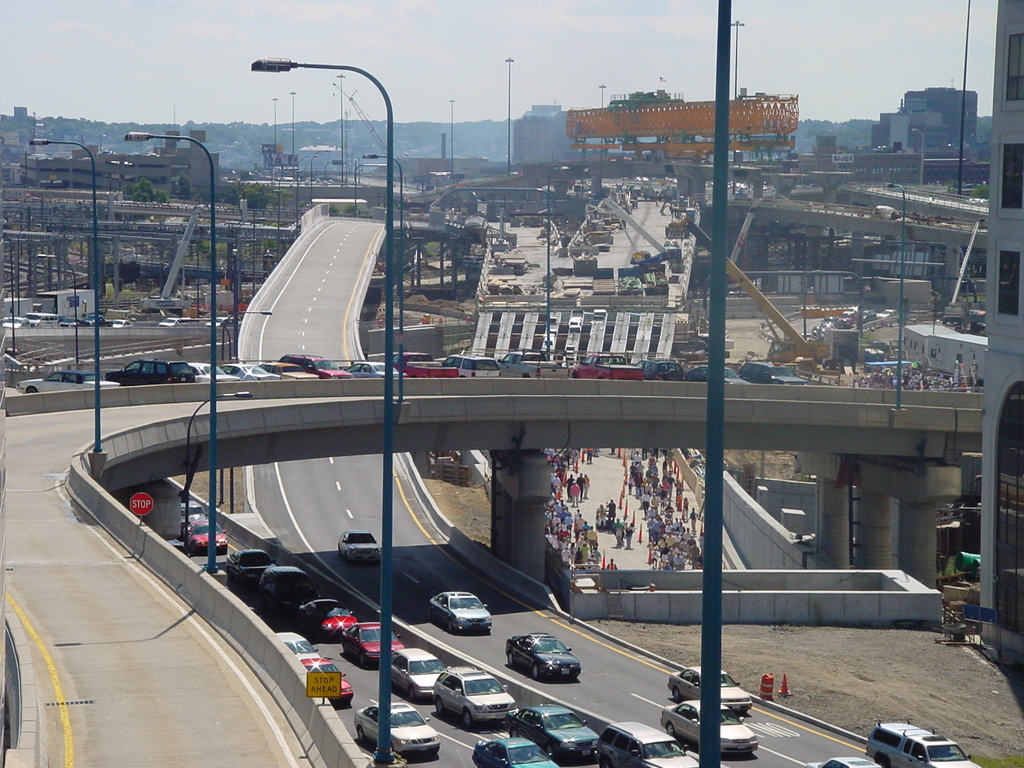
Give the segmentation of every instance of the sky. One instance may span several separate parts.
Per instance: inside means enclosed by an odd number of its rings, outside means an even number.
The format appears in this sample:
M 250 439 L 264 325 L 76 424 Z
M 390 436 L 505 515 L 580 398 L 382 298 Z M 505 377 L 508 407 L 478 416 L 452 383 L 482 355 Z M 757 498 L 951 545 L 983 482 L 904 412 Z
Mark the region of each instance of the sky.
M 692 101 L 714 99 L 716 3 L 711 0 L 96 0 L 51 0 L 39 7 L 30 2 L 7 2 L 0 20 L 0 113 L 11 114 L 14 106 L 26 106 L 31 114 L 120 122 L 181 124 L 187 121 L 273 123 L 276 97 L 277 122 L 304 121 L 328 122 L 339 119 L 338 73 L 304 69 L 279 74 L 251 73 L 250 62 L 264 56 L 309 63 L 354 65 L 370 72 L 389 90 L 397 122 L 505 120 L 509 106 L 515 118 L 537 103 L 592 108 L 616 94 L 662 88 Z M 843 121 L 897 110 L 904 91 L 962 85 L 968 0 L 733 0 L 732 19 L 739 21 L 738 86 L 751 92 L 799 95 L 801 118 Z M 991 115 L 996 1 L 972 0 L 967 87 L 979 93 L 979 115 Z M 349 72 L 342 85 L 371 119 L 384 119 L 384 106 L 372 83 Z

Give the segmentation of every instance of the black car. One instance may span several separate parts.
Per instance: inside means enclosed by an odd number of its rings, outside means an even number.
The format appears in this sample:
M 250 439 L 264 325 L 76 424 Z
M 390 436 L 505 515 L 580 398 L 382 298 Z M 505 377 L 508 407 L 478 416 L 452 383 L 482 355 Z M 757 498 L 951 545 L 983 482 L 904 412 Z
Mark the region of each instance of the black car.
M 309 576 L 302 570 L 296 567 L 275 565 L 265 569 L 259 580 L 259 594 L 261 606 L 266 610 L 289 615 L 296 615 L 300 606 L 319 597 L 319 592 Z
M 684 379 L 684 371 L 681 365 L 677 361 L 671 360 L 643 360 L 639 364 L 646 380 L 657 380 L 680 381 Z
M 546 677 L 575 681 L 581 673 L 580 662 L 562 642 L 552 635 L 544 633 L 533 633 L 509 637 L 506 642 L 506 655 L 508 666 L 513 667 L 520 666 L 529 669 L 531 677 L 538 679 Z
M 809 381 L 797 375 L 792 367 L 775 363 L 756 361 L 748 361 L 743 363 L 738 372 L 738 377 L 750 383 L 767 384 L 807 385 Z
M 228 581 L 235 581 L 244 586 L 253 586 L 257 584 L 264 570 L 275 563 L 268 553 L 259 549 L 244 549 L 231 552 L 226 560 L 225 569 Z
M 573 710 L 557 705 L 540 705 L 522 708 L 507 715 L 506 722 L 510 737 L 522 737 L 538 745 L 553 759 L 575 760 L 591 762 L 595 759 L 598 735 Z
M 174 383 L 192 383 L 196 381 L 195 371 L 185 361 L 170 361 L 154 359 L 141 359 L 132 362 L 122 370 L 106 372 L 105 376 L 106 380 L 116 382 L 124 386 L 135 385 Z
M 303 604 L 298 609 L 296 617 L 298 626 L 301 633 L 318 643 L 327 642 L 337 642 L 342 631 L 358 621 L 352 611 L 346 608 L 336 600 L 328 598 L 320 598 Z

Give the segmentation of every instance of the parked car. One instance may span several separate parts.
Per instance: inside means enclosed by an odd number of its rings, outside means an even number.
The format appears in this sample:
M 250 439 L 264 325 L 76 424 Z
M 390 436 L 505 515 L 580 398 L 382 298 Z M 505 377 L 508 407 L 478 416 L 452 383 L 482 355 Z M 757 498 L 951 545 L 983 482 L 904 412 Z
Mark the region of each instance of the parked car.
M 57 320 L 57 325 L 60 327 L 91 327 L 92 323 L 84 318 L 78 318 L 71 316 L 59 316 Z
M 520 766 L 530 766 L 530 768 L 558 768 L 557 764 L 551 760 L 532 742 L 519 738 L 508 738 L 488 741 L 480 741 L 475 745 L 472 756 L 473 764 L 479 768 L 516 768 Z
M 343 532 L 339 538 L 338 545 L 339 555 L 347 561 L 379 562 L 381 553 L 380 547 L 372 533 L 367 530 L 349 530 Z
M 595 759 L 598 734 L 587 726 L 586 722 L 570 709 L 557 705 L 540 705 L 521 708 L 508 714 L 507 719 L 507 727 L 510 737 L 523 737 L 538 745 L 551 760 L 559 759 L 591 762 Z
M 186 525 L 184 539 L 184 551 L 190 555 L 207 554 L 211 532 L 211 527 L 208 517 L 189 520 Z M 218 523 L 214 534 L 216 555 L 227 554 L 227 537 Z
M 304 658 L 300 657 L 299 660 L 306 668 L 307 672 L 337 672 L 341 674 L 341 696 L 330 699 L 331 703 L 335 708 L 351 706 L 352 701 L 354 694 L 351 684 L 345 678 L 344 674 L 333 662 L 328 659 L 322 658 Z
M 488 721 L 492 722 L 504 720 L 508 712 L 515 708 L 515 701 L 502 684 L 491 675 L 475 667 L 448 667 L 438 678 L 434 687 L 434 704 L 436 713 L 441 716 L 447 711 L 459 714 L 463 725 L 469 728 L 480 722 Z
M 502 376 L 506 376 L 526 378 L 535 378 L 544 375 L 550 376 L 555 374 L 561 367 L 558 363 L 550 361 L 547 353 L 542 351 L 523 350 L 523 351 L 508 352 L 498 363 Z
M 228 555 L 225 566 L 227 581 L 235 581 L 244 586 L 256 586 L 264 570 L 276 563 L 266 551 L 258 549 L 243 549 L 233 551 Z
M 407 351 L 393 356 L 393 362 L 396 368 L 402 372 L 403 376 L 411 378 L 457 378 L 460 374 L 457 368 L 443 366 L 441 362 L 434 361 L 428 353 L 412 352 Z
M 278 362 L 296 364 L 305 372 L 313 374 L 322 379 L 347 378 L 353 378 L 352 374 L 339 368 L 335 362 L 326 358 L 312 355 L 291 354 L 282 356 Z
M 678 702 L 700 698 L 701 673 L 700 666 L 684 668 L 670 674 L 667 683 L 673 701 Z M 752 703 L 750 695 L 738 686 L 734 679 L 727 672 L 721 671 L 721 703 L 741 715 L 745 715 L 750 710 Z
M 572 378 L 592 379 L 631 380 L 644 380 L 644 372 L 637 366 L 629 364 L 625 356 L 619 354 L 603 353 L 589 354 L 583 361 L 576 363 L 570 374 Z
M 319 597 L 318 590 L 308 575 L 302 570 L 296 567 L 275 565 L 267 568 L 260 577 L 259 586 L 260 603 L 265 610 L 291 615 L 295 614 L 300 606 Z
M 876 763 L 863 757 L 852 756 L 848 757 L 836 757 L 822 762 L 806 764 L 805 768 L 881 768 Z
M 746 361 L 740 367 L 737 373 L 738 377 L 748 382 L 762 384 L 779 384 L 802 385 L 808 384 L 808 380 L 796 375 L 795 371 L 792 367 L 775 363 L 760 361 Z
M 362 361 L 353 363 L 345 369 L 356 378 L 384 378 L 386 375 L 387 367 L 385 363 L 381 361 Z M 397 378 L 403 375 L 398 371 L 393 368 L 393 377 Z
M 649 359 L 641 361 L 639 365 L 646 380 L 658 380 L 679 381 L 684 379 L 684 370 L 678 361 L 670 360 Z
M 190 362 L 188 364 L 195 373 L 197 382 L 206 383 L 210 383 L 210 363 L 198 363 Z M 219 382 L 236 382 L 240 380 L 239 377 L 230 374 L 218 365 L 215 379 Z
M 108 324 L 111 328 L 118 329 L 126 328 L 132 326 L 132 322 L 130 320 L 117 318 L 110 320 Z
M 686 701 L 664 708 L 661 714 L 661 724 L 668 734 L 682 741 L 699 745 L 701 708 L 701 701 Z M 758 749 L 758 738 L 751 729 L 742 723 L 737 715 L 723 704 L 720 708 L 720 737 L 722 754 L 751 754 Z
M 175 383 L 195 383 L 196 375 L 192 368 L 185 361 L 170 361 L 155 359 L 141 359 L 132 362 L 120 370 L 107 372 L 104 379 L 126 386 L 137 385 Z
M 272 362 L 263 364 L 259 366 L 282 379 L 304 379 L 313 380 L 321 378 L 313 373 L 308 373 L 300 366 L 291 363 Z
M 198 326 L 198 318 L 170 316 L 164 318 L 159 322 L 157 327 L 166 328 L 175 328 L 193 326 Z
M 434 684 L 445 668 L 444 663 L 427 651 L 415 648 L 403 648 L 393 652 L 391 664 L 391 677 L 393 685 L 411 700 L 432 695 Z
M 381 651 L 381 628 L 379 622 L 364 622 L 353 624 L 345 629 L 340 636 L 342 652 L 357 660 L 358 665 L 367 669 L 371 664 L 379 662 Z M 404 645 L 396 634 L 392 633 L 391 648 L 392 652 L 403 649 Z
M 468 355 L 450 355 L 442 362 L 442 367 L 458 369 L 458 377 L 467 377 L 494 378 L 499 377 L 501 372 L 497 361 L 491 357 Z
M 357 623 L 357 619 L 353 612 L 334 599 L 328 598 L 319 598 L 303 604 L 297 609 L 297 624 L 299 629 L 316 642 L 336 642 L 343 630 Z
M 509 667 L 519 666 L 528 669 L 532 678 L 539 680 L 545 677 L 560 679 L 577 680 L 581 672 L 580 662 L 558 638 L 546 633 L 531 633 L 508 638 L 506 642 L 506 658 Z
M 236 377 L 242 381 L 262 381 L 279 380 L 281 376 L 268 370 L 260 365 L 245 363 L 230 363 L 219 366 L 226 373 Z
M 683 375 L 683 380 L 695 382 L 707 382 L 708 365 L 700 365 L 686 370 Z M 728 384 L 743 384 L 747 382 L 737 376 L 732 368 L 725 366 L 724 370 L 725 382 Z
M 391 738 L 392 748 L 401 755 L 416 754 L 425 754 L 436 757 L 440 747 L 440 738 L 435 729 L 427 724 L 427 719 L 411 705 L 403 702 L 392 702 L 391 707 Z M 378 736 L 378 726 L 379 708 L 374 705 L 355 710 L 354 721 L 356 738 L 364 743 L 375 744 Z
M 602 768 L 645 768 L 649 766 L 660 768 L 698 768 L 698 761 L 681 746 L 676 739 L 650 726 L 637 722 L 617 722 L 606 725 L 598 740 L 598 760 Z
M 429 611 L 431 620 L 453 633 L 459 630 L 466 631 L 471 630 L 489 633 L 491 629 L 492 619 L 486 605 L 473 594 L 465 592 L 442 592 L 429 600 Z
M 307 639 L 297 633 L 291 632 L 277 632 L 276 635 L 284 643 L 286 647 L 296 655 L 300 660 L 304 658 L 321 658 L 321 655 Z
M 957 743 L 932 731 L 905 723 L 877 723 L 869 735 L 865 755 L 884 768 L 979 768 Z
M 95 372 L 68 370 L 58 370 L 41 379 L 27 379 L 20 382 L 16 385 L 18 391 L 24 393 L 33 393 L 53 391 L 82 389 L 91 390 L 95 388 L 96 379 Z M 101 380 L 100 384 L 101 388 L 107 388 L 120 386 L 117 382 Z

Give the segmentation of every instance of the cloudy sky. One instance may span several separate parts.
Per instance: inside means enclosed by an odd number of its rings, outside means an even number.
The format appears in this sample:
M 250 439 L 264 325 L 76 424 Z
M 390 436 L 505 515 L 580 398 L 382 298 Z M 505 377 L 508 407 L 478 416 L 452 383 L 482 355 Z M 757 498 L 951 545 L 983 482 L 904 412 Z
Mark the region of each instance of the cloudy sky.
M 600 106 L 602 84 L 607 95 L 661 88 L 693 100 L 713 99 L 717 3 L 712 0 L 97 0 L 6 3 L 2 17 L 0 113 L 22 105 L 35 114 L 142 123 L 231 122 L 272 123 L 276 96 L 278 123 L 290 122 L 293 99 L 296 120 L 336 121 L 339 110 L 335 73 L 299 70 L 284 74 L 251 74 L 250 61 L 267 55 L 305 62 L 354 65 L 370 71 L 389 89 L 398 122 L 429 121 L 464 121 L 506 118 L 510 57 L 512 116 L 519 116 L 533 104 L 559 104 L 566 108 Z M 733 0 L 733 18 L 739 21 L 738 83 L 752 92 L 799 94 L 802 118 L 825 119 L 877 118 L 880 112 L 895 110 L 905 90 L 961 85 L 968 0 Z M 979 91 L 979 114 L 991 114 L 995 12 L 993 0 L 973 0 L 967 88 Z M 372 84 L 348 74 L 343 85 L 372 119 L 382 119 L 385 112 Z

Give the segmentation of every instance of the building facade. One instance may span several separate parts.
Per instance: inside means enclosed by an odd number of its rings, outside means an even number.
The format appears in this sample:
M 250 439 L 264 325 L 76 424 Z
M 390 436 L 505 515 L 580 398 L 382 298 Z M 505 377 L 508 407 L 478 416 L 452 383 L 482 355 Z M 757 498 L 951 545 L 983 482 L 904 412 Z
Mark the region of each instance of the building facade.
M 879 122 L 872 127 L 872 146 L 878 148 L 905 149 L 933 155 L 958 151 L 960 140 L 961 105 L 963 102 L 964 142 L 968 145 L 974 142 L 977 128 L 977 113 L 978 99 L 976 91 L 965 91 L 951 87 L 933 87 L 922 90 L 906 92 L 899 110 L 893 113 L 880 114 Z
M 1020 266 L 1024 245 L 1024 3 L 1013 0 L 1000 0 L 998 13 L 993 106 L 991 194 L 990 203 L 986 326 L 989 340 L 986 361 L 982 504 L 982 608 L 994 609 L 993 621 L 984 625 L 985 640 L 998 648 L 1004 660 L 1024 660 L 1024 303 L 1021 296 Z
M 514 121 L 513 128 L 512 159 L 513 163 L 549 162 L 555 160 L 567 159 L 573 155 L 566 129 L 567 114 L 559 105 L 535 105 L 520 118 Z

